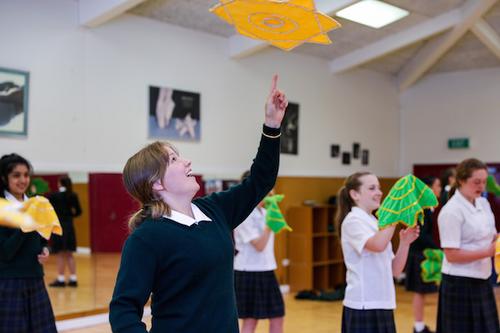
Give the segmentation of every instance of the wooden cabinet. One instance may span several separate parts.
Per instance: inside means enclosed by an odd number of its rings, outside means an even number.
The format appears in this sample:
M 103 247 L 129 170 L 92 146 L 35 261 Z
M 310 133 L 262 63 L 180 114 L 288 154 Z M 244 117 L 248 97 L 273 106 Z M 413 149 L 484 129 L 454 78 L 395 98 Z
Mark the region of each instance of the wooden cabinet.
M 308 289 L 332 289 L 345 282 L 345 268 L 342 254 L 339 234 L 334 220 L 335 212 L 335 206 L 302 206 L 298 207 L 290 207 L 287 211 L 287 222 L 294 229 L 288 236 L 288 255 L 290 260 L 289 271 L 289 282 L 292 291 L 296 291 Z

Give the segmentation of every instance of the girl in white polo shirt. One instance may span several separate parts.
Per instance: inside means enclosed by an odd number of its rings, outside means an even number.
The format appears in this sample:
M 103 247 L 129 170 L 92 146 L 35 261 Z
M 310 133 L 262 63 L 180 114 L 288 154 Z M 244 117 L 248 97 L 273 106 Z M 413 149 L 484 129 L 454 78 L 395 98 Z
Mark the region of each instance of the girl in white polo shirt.
M 382 230 L 378 230 L 378 221 L 372 213 L 379 207 L 382 195 L 379 182 L 376 176 L 367 172 L 358 172 L 348 177 L 339 192 L 338 199 L 337 221 L 341 224 L 341 241 L 344 260 L 347 270 L 347 285 L 343 304 L 342 333 L 396 333 L 393 312 L 396 306 L 393 276 L 397 276 L 403 271 L 406 261 L 410 244 L 418 237 L 419 228 L 404 229 L 400 233 L 400 242 L 396 255 L 393 254 L 391 240 L 396 226 L 389 227 Z
M 238 312 L 238 316 L 243 322 L 239 333 L 254 333 L 259 319 L 269 319 L 269 333 L 283 333 L 284 309 L 284 303 L 274 271 L 277 267 L 274 252 L 274 234 L 266 225 L 266 210 L 261 202 L 252 212 L 243 223 L 234 230 L 236 253 L 234 262 L 235 276 L 235 287 Z M 249 170 L 242 175 L 242 181 L 250 175 Z
M 438 222 L 441 244 L 445 254 L 443 262 L 438 308 L 437 333 L 500 333 L 498 314 L 492 287 L 489 280 L 492 270 L 491 258 L 495 253 L 495 242 L 497 235 L 494 216 L 487 200 L 481 196 L 485 189 L 488 172 L 486 164 L 476 159 L 467 159 L 458 164 L 456 178 L 456 191 L 442 209 L 438 217 Z

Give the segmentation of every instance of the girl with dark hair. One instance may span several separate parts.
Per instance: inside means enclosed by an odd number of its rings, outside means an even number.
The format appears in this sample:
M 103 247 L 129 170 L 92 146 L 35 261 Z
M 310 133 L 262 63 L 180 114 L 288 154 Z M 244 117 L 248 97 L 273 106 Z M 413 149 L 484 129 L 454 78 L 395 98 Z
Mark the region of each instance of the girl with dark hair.
M 378 222 L 373 213 L 380 205 L 382 194 L 377 176 L 367 172 L 359 172 L 348 177 L 338 194 L 338 207 L 336 219 L 341 227 L 341 242 L 345 265 L 347 269 L 346 278 L 347 285 L 343 304 L 342 325 L 342 333 L 391 333 L 396 332 L 393 312 L 396 306 L 393 276 L 399 276 L 405 266 L 410 244 L 418 237 L 419 227 L 401 230 L 399 234 L 400 240 L 396 255 L 393 254 L 391 240 L 395 230 L 394 225 L 379 231 Z
M 451 196 L 452 194 L 451 189 L 455 186 L 456 178 L 456 169 L 453 167 L 449 168 L 448 168 L 443 171 L 440 177 L 441 187 L 442 187 L 441 192 L 439 197 L 438 197 L 441 205 L 444 205 L 448 200 Z
M 497 236 L 495 225 L 495 219 L 488 201 L 481 196 L 485 190 L 488 173 L 486 165 L 481 161 L 471 158 L 463 161 L 456 168 L 456 191 L 440 211 L 438 218 L 438 223 L 441 245 L 445 254 L 442 267 L 442 280 L 439 293 L 437 328 L 437 333 L 496 333 L 500 332 L 498 313 L 492 286 L 489 281 L 492 270 L 492 258 L 495 254 L 495 243 Z
M 131 219 L 129 224 L 132 231 L 123 248 L 120 268 L 110 306 L 110 321 L 113 332 L 147 332 L 142 320 L 143 308 L 151 294 L 152 324 L 151 333 L 167 332 L 172 333 L 201 332 L 208 333 L 235 333 L 239 331 L 234 289 L 232 232 L 252 211 L 274 186 L 279 168 L 280 128 L 287 105 L 286 97 L 277 88 L 277 76 L 274 75 L 270 93 L 265 106 L 265 119 L 260 145 L 248 178 L 228 190 L 193 200 L 199 186 L 192 174 L 191 162 L 180 156 L 175 148 L 167 143 L 157 142 L 151 144 L 132 156 L 126 163 L 123 174 L 125 188 L 143 206 Z
M 0 226 L 0 333 L 49 333 L 56 332 L 55 319 L 43 279 L 44 274 L 42 264 L 48 260 L 49 252 L 46 246 L 47 242 L 36 232 L 24 233 L 20 230 Z M 4 155 L 0 160 L 0 196 L 12 202 L 20 204 L 28 199 L 25 193 L 29 187 L 32 170 L 31 164 L 24 157 L 14 154 Z
M 73 222 L 73 218 L 78 217 L 82 213 L 78 197 L 73 191 L 72 182 L 68 176 L 63 176 L 58 181 L 59 191 L 51 194 L 48 197 L 56 212 L 63 230 L 63 236 L 54 235 L 52 239 L 52 245 L 51 249 L 53 253 L 57 254 L 57 260 L 58 278 L 48 285 L 54 287 L 66 287 L 65 276 L 65 266 L 68 266 L 70 276 L 67 285 L 71 287 L 77 287 L 76 264 L 72 253 L 76 251 L 76 237 Z
M 425 259 L 423 252 L 426 248 L 434 249 L 439 248 L 433 239 L 433 227 L 434 223 L 433 219 L 434 213 L 434 209 L 424 209 L 424 222 L 420 230 L 420 234 L 417 240 L 411 244 L 405 271 L 406 275 L 405 282 L 405 286 L 406 290 L 413 292 L 412 306 L 414 318 L 414 333 L 432 333 L 424 321 L 424 315 L 425 295 L 437 292 L 437 285 L 433 282 L 423 282 L 422 275 L 421 264 Z M 441 192 L 441 183 L 439 178 L 432 177 L 422 179 L 426 185 L 428 185 L 436 196 L 438 198 Z

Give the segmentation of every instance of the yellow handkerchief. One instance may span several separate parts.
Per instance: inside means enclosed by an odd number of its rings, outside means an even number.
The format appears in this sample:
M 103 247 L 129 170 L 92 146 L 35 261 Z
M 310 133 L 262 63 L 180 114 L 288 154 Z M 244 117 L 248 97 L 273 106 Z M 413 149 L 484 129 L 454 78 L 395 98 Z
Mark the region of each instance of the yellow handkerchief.
M 51 234 L 54 233 L 58 235 L 62 235 L 62 229 L 59 221 L 54 209 L 46 197 L 35 196 L 21 204 L 12 203 L 4 199 L 0 200 L 0 225 L 20 229 L 26 233 L 36 231 L 45 239 L 49 239 Z
M 330 45 L 331 41 L 326 33 L 341 26 L 332 18 L 316 10 L 314 0 L 221 0 L 209 10 L 217 15 L 223 20 L 234 26 L 238 33 L 251 38 L 263 40 L 275 46 L 288 51 L 303 43 L 308 42 Z

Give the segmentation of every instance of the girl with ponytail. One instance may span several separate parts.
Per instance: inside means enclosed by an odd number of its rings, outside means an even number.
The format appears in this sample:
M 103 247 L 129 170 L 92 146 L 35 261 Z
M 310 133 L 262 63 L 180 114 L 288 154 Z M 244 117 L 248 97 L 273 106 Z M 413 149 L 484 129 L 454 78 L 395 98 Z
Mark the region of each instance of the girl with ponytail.
M 393 312 L 396 306 L 393 276 L 398 276 L 403 271 L 406 261 L 410 244 L 418 237 L 419 231 L 418 227 L 400 231 L 399 247 L 395 255 L 393 254 L 391 240 L 395 230 L 395 225 L 382 230 L 378 230 L 378 221 L 372 213 L 379 208 L 382 196 L 379 182 L 376 176 L 367 172 L 358 172 L 348 177 L 338 195 L 338 202 L 337 221 L 341 226 L 341 242 L 344 259 L 347 270 L 346 278 L 347 284 L 343 305 L 342 328 L 342 333 L 395 333 L 395 326 Z
M 110 307 L 110 322 L 113 332 L 147 332 L 146 327 L 142 321 L 143 309 L 151 294 L 152 326 L 150 332 L 155 333 L 171 332 L 238 333 L 238 318 L 235 300 L 233 265 L 234 246 L 232 240 L 232 232 L 253 210 L 274 186 L 279 168 L 280 128 L 287 104 L 286 96 L 277 89 L 277 77 L 275 75 L 265 109 L 265 119 L 259 148 L 248 177 L 241 183 L 226 191 L 193 200 L 199 188 L 191 169 L 191 162 L 180 156 L 177 150 L 168 143 L 155 142 L 136 153 L 126 163 L 123 174 L 125 189 L 140 203 L 141 208 L 129 221 L 131 233 L 124 245 L 120 267 Z

